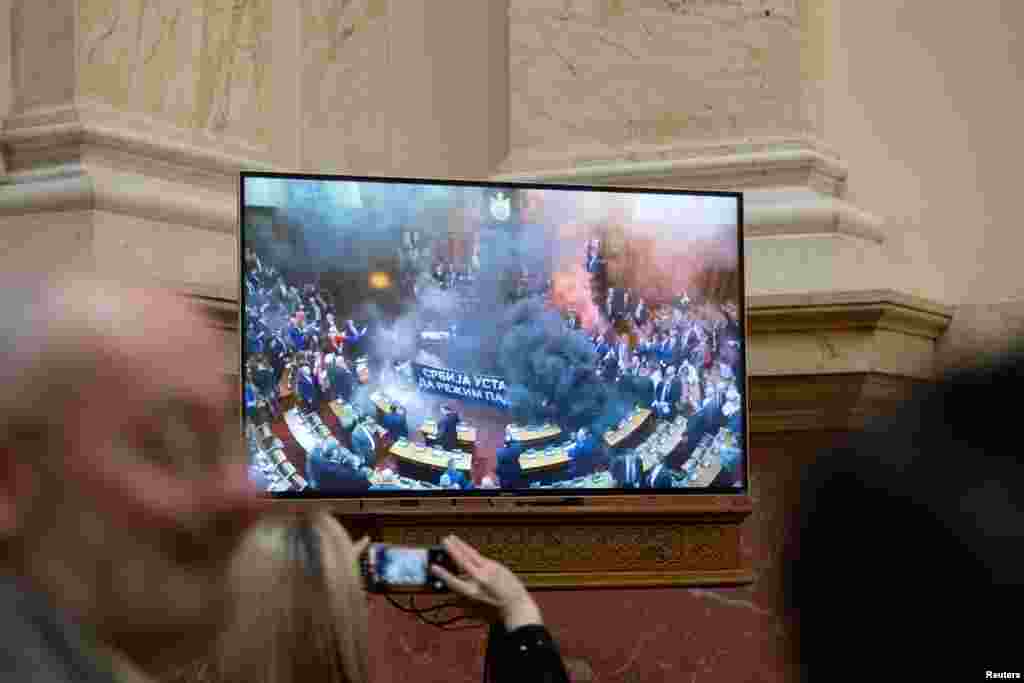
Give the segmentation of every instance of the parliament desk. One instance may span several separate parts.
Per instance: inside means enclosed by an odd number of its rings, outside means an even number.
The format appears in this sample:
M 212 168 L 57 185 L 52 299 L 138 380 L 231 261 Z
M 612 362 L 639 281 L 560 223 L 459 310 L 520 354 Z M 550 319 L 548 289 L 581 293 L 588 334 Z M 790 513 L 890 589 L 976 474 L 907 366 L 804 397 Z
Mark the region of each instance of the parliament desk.
M 461 447 L 470 449 L 471 451 L 475 448 L 477 440 L 477 431 L 475 427 L 459 423 L 456 427 L 457 435 L 457 444 Z M 423 435 L 428 444 L 432 444 L 437 438 L 438 428 L 436 420 L 428 419 L 420 426 L 419 430 Z
M 643 429 L 651 419 L 653 411 L 647 408 L 636 408 L 618 428 L 607 431 L 604 435 L 604 440 L 606 445 L 611 448 L 616 448 L 625 445 L 632 437 L 642 435 Z
M 704 448 L 698 448 L 684 466 L 683 470 L 687 475 L 687 479 L 681 486 L 689 488 L 707 488 L 721 472 L 724 466 L 720 454 L 720 450 L 732 446 L 727 435 L 727 430 L 721 428 L 711 444 Z
M 661 423 L 653 434 L 636 447 L 635 451 L 642 459 L 644 472 L 648 472 L 670 455 L 683 444 L 686 438 L 687 420 L 679 415 L 673 423 Z
M 696 466 L 688 478 L 683 486 L 687 488 L 705 488 L 709 486 L 723 469 L 721 461 L 716 455 L 709 455 L 706 460 Z
M 512 441 L 521 446 L 526 448 L 535 447 L 558 437 L 562 435 L 562 429 L 556 425 L 547 424 L 538 426 L 525 427 L 517 425 L 509 425 L 508 430 Z
M 467 474 L 471 473 L 473 454 L 457 451 L 448 451 L 400 439 L 390 447 L 389 452 L 401 461 L 420 469 L 427 468 L 433 471 L 443 471 L 447 469 L 449 459 L 455 458 L 457 469 Z
M 543 484 L 539 483 L 531 484 L 530 489 L 562 489 L 566 488 L 581 489 L 613 489 L 617 487 L 617 484 L 608 472 L 599 472 L 589 475 L 551 484 Z
M 417 490 L 440 490 L 440 486 L 431 483 L 413 479 L 392 473 L 385 473 L 376 471 L 370 476 L 371 491 L 406 490 L 414 491 Z
M 562 467 L 571 461 L 568 451 L 570 444 L 564 444 L 559 446 L 542 449 L 530 449 L 519 456 L 520 467 L 524 475 L 528 475 L 540 472 L 554 470 Z

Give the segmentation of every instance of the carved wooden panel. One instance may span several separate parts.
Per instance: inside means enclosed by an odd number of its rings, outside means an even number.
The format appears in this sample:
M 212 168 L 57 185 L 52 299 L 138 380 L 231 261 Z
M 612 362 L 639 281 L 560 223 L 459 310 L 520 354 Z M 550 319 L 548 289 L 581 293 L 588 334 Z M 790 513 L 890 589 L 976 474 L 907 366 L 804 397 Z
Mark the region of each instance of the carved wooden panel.
M 715 570 L 735 568 L 738 558 L 737 529 L 718 525 L 654 524 L 628 524 L 548 525 L 544 526 L 478 525 L 383 526 L 381 536 L 384 542 L 419 546 L 436 544 L 448 533 L 458 534 L 485 554 L 500 560 L 517 572 L 592 571 L 599 567 L 606 571 L 660 571 L 694 569 Z

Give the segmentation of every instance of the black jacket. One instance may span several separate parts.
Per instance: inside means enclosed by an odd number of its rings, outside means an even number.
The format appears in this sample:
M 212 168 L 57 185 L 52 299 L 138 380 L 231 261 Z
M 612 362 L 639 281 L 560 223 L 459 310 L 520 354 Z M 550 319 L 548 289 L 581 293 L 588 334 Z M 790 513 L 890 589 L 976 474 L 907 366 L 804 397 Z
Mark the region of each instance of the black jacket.
M 671 488 L 672 482 L 669 465 L 666 463 L 659 466 L 655 466 L 652 470 L 645 474 L 641 488 L 658 489 L 664 489 Z
M 612 476 L 619 485 L 624 488 L 643 488 L 644 473 L 642 459 L 634 453 L 630 453 L 621 457 L 615 459 L 611 467 Z M 630 462 L 632 462 L 632 467 L 629 467 Z
M 514 445 L 509 445 L 496 450 L 496 472 L 502 489 L 512 489 L 525 488 L 519 458 L 522 452 L 521 447 Z
M 456 450 L 457 446 L 457 426 L 460 420 L 459 416 L 453 412 L 442 417 L 438 423 L 438 433 L 437 440 L 439 445 L 446 450 Z
M 364 473 L 351 467 L 326 458 L 315 449 L 306 457 L 306 479 L 314 490 L 327 492 L 364 491 L 368 489 L 370 484 Z
M 827 677 L 841 658 L 846 679 L 876 678 L 878 662 L 886 662 L 886 680 L 968 680 L 985 678 L 985 672 L 1021 672 L 1019 630 L 1001 617 L 1020 614 L 1024 605 L 1024 468 L 1019 434 L 1011 426 L 1020 420 L 1020 401 L 1013 398 L 1024 382 L 1024 354 L 1019 350 L 1004 359 L 948 377 L 937 385 L 922 385 L 915 396 L 841 447 L 821 453 L 806 467 L 801 487 L 800 510 L 793 522 L 792 542 L 781 561 L 788 609 L 799 611 L 798 639 L 805 681 Z M 873 653 L 869 659 L 844 656 L 850 642 L 860 642 Z
M 501 623 L 492 626 L 488 637 L 484 675 L 484 683 L 569 683 L 569 678 L 557 645 L 548 630 L 543 625 L 527 625 L 508 632 Z
M 597 465 L 601 463 L 603 454 L 601 447 L 593 435 L 589 435 L 582 441 L 575 442 L 570 448 L 570 476 L 574 478 L 587 475 L 593 473 Z

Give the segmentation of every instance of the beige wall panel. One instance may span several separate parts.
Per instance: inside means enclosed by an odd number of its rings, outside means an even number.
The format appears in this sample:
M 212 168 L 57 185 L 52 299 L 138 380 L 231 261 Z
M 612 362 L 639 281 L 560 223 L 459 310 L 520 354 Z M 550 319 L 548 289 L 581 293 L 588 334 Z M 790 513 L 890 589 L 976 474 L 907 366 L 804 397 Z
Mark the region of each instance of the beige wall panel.
M 935 340 L 886 330 L 852 330 L 836 331 L 821 330 L 801 333 L 759 333 L 749 349 L 749 370 L 752 375 L 810 375 L 857 372 L 877 372 L 922 378 L 931 377 L 934 370 Z
M 296 75 L 301 81 L 302 168 L 314 172 L 342 172 L 358 174 L 387 173 L 392 171 L 391 113 L 385 105 L 389 88 L 397 86 L 389 76 L 389 38 L 388 0 L 357 0 L 351 4 L 332 0 L 300 0 L 296 3 L 300 16 L 301 71 Z M 416 108 L 416 101 L 412 88 L 407 93 L 406 106 Z
M 807 130 L 801 79 L 801 16 L 796 0 L 785 0 L 768 5 L 760 0 L 744 0 L 728 3 L 700 0 L 694 2 L 642 0 L 634 2 L 597 1 L 519 0 L 511 4 L 511 144 L 514 149 L 587 145 L 617 149 L 698 141 L 704 143 L 755 136 L 784 135 Z
M 0 215 L 0 270 L 7 271 L 53 271 L 76 268 L 88 268 L 91 259 L 92 217 L 90 211 L 59 211 L 33 213 L 18 215 Z
M 52 107 L 71 101 L 75 92 L 75 74 L 73 66 L 75 62 L 76 22 L 73 2 L 46 2 L 19 0 L 8 0 L 6 4 L 12 8 L 9 37 L 0 44 L 11 53 L 13 96 L 12 101 L 15 112 L 37 107 Z
M 1013 0 L 989 0 L 965 4 L 923 0 L 904 0 L 879 6 L 869 2 L 831 2 L 829 68 L 825 138 L 849 163 L 848 199 L 883 218 L 898 289 L 949 303 L 995 303 L 1024 297 L 1024 277 L 1020 276 L 1019 255 L 1024 249 L 1019 202 L 1019 161 L 1024 155 L 1024 138 L 1019 131 L 1024 115 L 1024 4 Z
M 114 276 L 158 282 L 208 295 L 237 300 L 237 273 L 238 261 L 237 240 L 235 235 L 117 214 L 97 211 L 95 215 L 95 234 L 92 246 L 98 269 Z
M 271 142 L 273 91 L 270 75 L 275 53 L 272 48 L 272 0 L 159 0 L 79 0 L 77 21 L 80 38 L 76 58 L 79 96 L 119 109 L 147 115 L 180 128 L 246 142 L 258 146 L 268 146 Z

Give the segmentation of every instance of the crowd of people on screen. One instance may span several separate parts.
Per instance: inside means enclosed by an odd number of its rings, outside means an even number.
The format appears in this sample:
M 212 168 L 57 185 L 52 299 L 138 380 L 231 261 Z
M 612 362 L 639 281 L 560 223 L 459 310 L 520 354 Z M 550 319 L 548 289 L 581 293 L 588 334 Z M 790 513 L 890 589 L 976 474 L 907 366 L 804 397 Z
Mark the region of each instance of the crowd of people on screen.
M 630 450 L 609 449 L 600 437 L 584 427 L 573 433 L 566 452 L 571 460 L 564 474 L 573 479 L 608 470 L 620 487 L 659 487 L 668 471 L 680 468 L 704 437 L 726 427 L 742 442 L 742 338 L 736 305 L 694 301 L 682 290 L 670 301 L 649 302 L 629 289 L 607 285 L 600 241 L 587 242 L 584 267 L 594 282 L 593 291 L 601 292 L 600 321 L 590 332 L 596 375 L 606 382 L 628 382 L 647 397 L 656 420 L 670 421 L 681 415 L 687 419 L 687 440 L 656 472 L 636 473 Z M 339 325 L 333 294 L 313 284 L 289 284 L 280 272 L 249 249 L 245 250 L 246 325 L 245 404 L 248 428 L 254 432 L 281 416 L 283 391 L 292 393 L 302 415 L 316 419 L 322 402 L 339 401 L 338 434 L 322 433 L 307 455 L 306 480 L 313 489 L 370 489 L 379 438 L 389 443 L 409 438 L 410 431 L 404 407 L 395 402 L 377 417 L 375 409 L 360 409 L 351 402 L 366 360 L 364 344 L 368 330 L 349 319 Z M 523 488 L 529 485 L 518 461 L 525 449 L 507 433 L 503 444 L 496 452 L 496 471 L 476 485 L 481 488 Z M 457 429 L 461 419 L 453 405 L 443 405 L 440 411 L 435 444 L 446 451 L 458 451 Z M 454 288 L 473 275 L 440 261 L 429 272 L 439 287 Z M 475 483 L 452 462 L 434 483 L 446 488 L 472 489 Z M 567 328 L 584 333 L 577 312 L 564 311 Z M 389 368 L 399 380 L 409 372 L 408 361 Z M 548 293 L 550 286 L 532 287 L 524 276 L 522 286 L 535 294 Z

